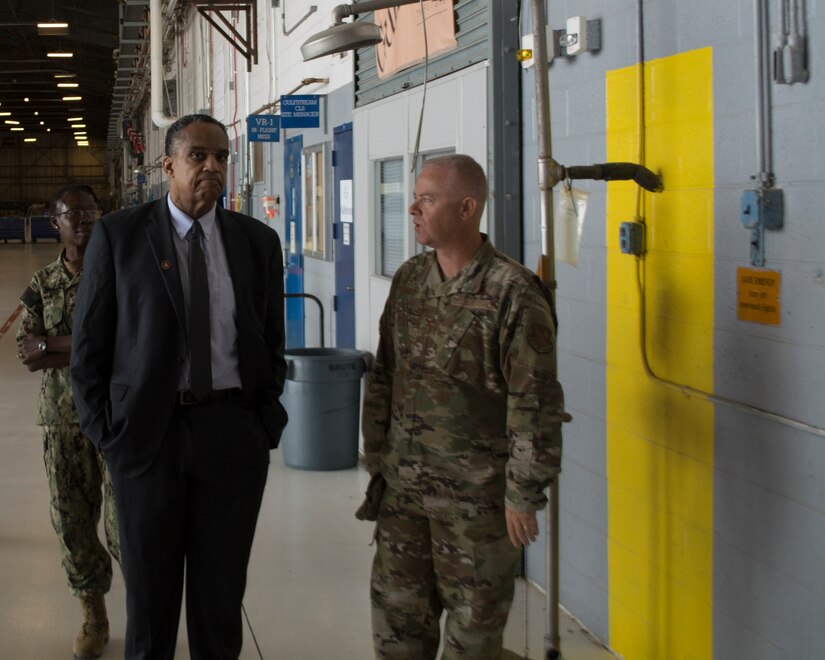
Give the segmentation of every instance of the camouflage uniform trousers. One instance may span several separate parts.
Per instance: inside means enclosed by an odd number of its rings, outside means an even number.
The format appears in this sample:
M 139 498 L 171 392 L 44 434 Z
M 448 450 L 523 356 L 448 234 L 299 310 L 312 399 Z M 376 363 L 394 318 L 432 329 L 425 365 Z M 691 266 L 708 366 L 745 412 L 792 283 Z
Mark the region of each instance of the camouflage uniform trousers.
M 502 499 L 450 499 L 400 491 L 388 486 L 379 510 L 376 534 L 377 547 L 372 569 L 371 592 L 373 640 L 377 659 L 428 660 L 435 658 L 439 647 L 441 613 L 446 608 L 445 635 L 442 659 L 471 658 L 478 660 L 498 660 L 501 656 L 503 632 L 513 597 L 515 568 L 520 553 L 511 543 L 507 534 Z
M 51 520 L 61 546 L 62 564 L 67 574 L 71 592 L 78 597 L 109 592 L 112 576 L 112 557 L 120 561 L 119 538 L 113 487 L 103 456 L 81 432 L 78 424 L 70 423 L 59 426 L 44 426 L 44 460 L 49 484 Z M 98 527 L 102 507 L 104 515 L 104 531 L 109 552 L 103 546 L 98 536 Z

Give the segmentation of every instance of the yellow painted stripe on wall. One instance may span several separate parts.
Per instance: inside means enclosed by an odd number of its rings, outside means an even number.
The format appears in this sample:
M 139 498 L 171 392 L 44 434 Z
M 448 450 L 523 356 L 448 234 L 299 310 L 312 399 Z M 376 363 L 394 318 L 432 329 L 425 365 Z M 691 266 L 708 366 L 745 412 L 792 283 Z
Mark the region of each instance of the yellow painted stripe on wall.
M 621 182 L 608 184 L 607 213 L 607 431 L 609 600 L 610 646 L 629 660 L 709 659 L 712 655 L 712 552 L 713 404 L 664 387 L 646 376 L 641 357 L 639 306 L 635 257 L 619 253 L 619 223 L 632 220 L 635 210 L 635 184 Z M 713 133 L 712 50 L 707 48 L 648 62 L 645 66 L 646 165 L 663 176 L 665 192 L 646 196 L 644 213 L 648 228 L 646 265 L 647 351 L 652 370 L 661 377 L 707 391 L 713 387 Z M 636 66 L 607 73 L 607 160 L 638 162 Z

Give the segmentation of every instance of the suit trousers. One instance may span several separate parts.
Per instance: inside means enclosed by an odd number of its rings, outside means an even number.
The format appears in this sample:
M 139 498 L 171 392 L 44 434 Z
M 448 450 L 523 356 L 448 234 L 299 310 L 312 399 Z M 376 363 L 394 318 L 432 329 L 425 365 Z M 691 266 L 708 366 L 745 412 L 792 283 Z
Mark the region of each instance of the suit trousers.
M 186 619 L 190 656 L 194 660 L 237 660 L 242 644 L 241 607 L 246 584 L 246 571 L 269 466 L 269 442 L 258 411 L 238 395 L 193 406 L 176 405 L 158 456 L 146 471 L 135 477 L 112 472 L 120 525 L 121 552 L 127 595 L 126 660 L 173 660 L 184 585 L 186 597 Z

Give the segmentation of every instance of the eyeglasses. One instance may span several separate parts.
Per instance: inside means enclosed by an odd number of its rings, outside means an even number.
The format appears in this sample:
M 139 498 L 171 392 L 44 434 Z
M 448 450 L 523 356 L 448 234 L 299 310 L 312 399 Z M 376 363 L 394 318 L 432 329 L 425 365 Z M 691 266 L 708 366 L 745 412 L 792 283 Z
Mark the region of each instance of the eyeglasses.
M 101 211 L 98 209 L 71 209 L 61 213 L 55 214 L 55 217 L 64 216 L 68 218 L 72 222 L 77 223 L 84 219 L 89 220 L 93 222 L 98 220 L 101 216 Z

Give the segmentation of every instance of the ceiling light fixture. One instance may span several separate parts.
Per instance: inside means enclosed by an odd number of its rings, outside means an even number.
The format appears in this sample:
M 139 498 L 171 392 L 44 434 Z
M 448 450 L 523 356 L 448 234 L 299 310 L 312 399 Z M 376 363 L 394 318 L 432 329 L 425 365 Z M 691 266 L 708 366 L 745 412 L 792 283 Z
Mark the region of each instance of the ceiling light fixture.
M 66 96 L 61 98 L 64 101 L 78 101 L 82 100 L 82 96 Z
M 67 119 L 68 122 L 72 122 L 83 121 L 83 118 L 81 117 L 71 117 Z
M 24 142 L 36 142 L 37 140 L 37 138 L 24 138 Z
M 6 120 L 3 122 L 7 125 L 19 125 L 20 122 L 16 120 Z
M 77 83 L 58 83 L 57 86 L 59 88 L 76 88 L 80 85 Z
M 47 22 L 37 23 L 37 31 L 39 36 L 44 36 L 65 35 L 69 33 L 69 24 L 64 22 L 58 22 L 53 19 Z
M 9 130 L 13 131 L 22 131 L 26 130 L 22 127 L 14 127 Z
M 28 103 L 30 101 L 29 97 L 24 97 L 24 102 Z
M 11 112 L 0 112 L 0 116 L 11 116 Z
M 58 74 L 54 74 L 54 78 L 58 79 L 67 78 L 75 78 L 77 74 L 73 73 L 62 73 Z
M 86 128 L 86 125 L 84 124 L 77 124 L 73 125 L 73 128 Z
M 47 57 L 56 58 L 73 58 L 73 52 L 55 51 L 57 52 L 51 52 L 47 53 Z

